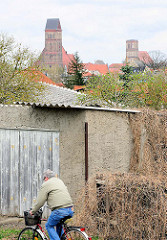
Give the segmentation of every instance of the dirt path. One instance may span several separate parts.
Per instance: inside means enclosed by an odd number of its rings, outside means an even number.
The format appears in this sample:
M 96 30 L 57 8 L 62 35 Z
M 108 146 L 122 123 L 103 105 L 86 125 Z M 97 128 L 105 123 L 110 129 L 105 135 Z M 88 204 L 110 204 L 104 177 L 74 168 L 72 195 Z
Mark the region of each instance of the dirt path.
M 0 216 L 0 228 L 7 229 L 7 228 L 14 229 L 20 229 L 24 227 L 25 227 L 25 225 L 24 218 L 16 217 Z
M 26 227 L 25 223 L 24 218 L 19 217 L 15 217 L 5 216 L 0 215 L 0 230 L 3 230 L 4 231 L 8 229 L 12 229 L 22 231 L 20 230 Z M 16 237 L 16 235 L 11 235 L 9 239 L 9 237 L 7 238 L 3 236 L 5 235 L 0 233 L 0 240 L 13 240 L 18 238 L 18 233 Z M 45 231 L 45 223 L 47 222 L 42 222 L 42 226 Z
M 21 231 L 25 226 L 24 218 L 15 217 L 1 216 L 0 214 L 0 239 L 3 240 L 13 240 L 18 238 L 18 234 L 15 234 L 11 232 L 10 237 L 5 237 L 6 235 L 7 234 L 2 232 L 4 232 L 8 229 L 12 230 L 12 229 Z M 9 232 L 10 234 L 10 231 Z

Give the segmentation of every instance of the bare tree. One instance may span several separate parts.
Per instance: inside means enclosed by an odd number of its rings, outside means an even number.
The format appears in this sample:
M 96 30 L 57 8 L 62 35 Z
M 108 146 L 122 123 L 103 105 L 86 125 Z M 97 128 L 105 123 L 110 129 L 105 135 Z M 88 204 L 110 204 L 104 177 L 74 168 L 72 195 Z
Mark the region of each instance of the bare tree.
M 150 51 L 149 53 L 145 54 L 142 55 L 140 59 L 143 65 L 146 66 L 147 66 L 155 70 L 158 69 L 165 69 L 167 66 L 167 56 L 163 53 L 161 51 L 157 50 L 158 51 Z

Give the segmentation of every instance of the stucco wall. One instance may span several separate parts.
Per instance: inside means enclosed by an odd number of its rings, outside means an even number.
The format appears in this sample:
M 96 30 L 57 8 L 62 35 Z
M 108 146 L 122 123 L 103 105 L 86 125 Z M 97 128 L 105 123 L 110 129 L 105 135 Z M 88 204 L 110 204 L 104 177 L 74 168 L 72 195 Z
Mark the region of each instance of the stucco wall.
M 89 173 L 90 175 L 98 170 L 103 169 L 109 169 L 113 172 L 128 172 L 131 155 L 133 146 L 131 129 L 129 124 L 128 115 L 127 113 L 103 111 L 87 111 L 86 116 L 86 121 L 88 122 L 89 136 Z
M 21 129 L 28 129 L 49 130 L 58 131 L 60 134 L 60 176 L 64 181 L 68 187 L 71 194 L 74 199 L 78 197 L 78 192 L 84 184 L 85 174 L 85 122 L 88 122 L 88 136 L 89 144 L 88 148 L 89 166 L 89 177 L 97 170 L 102 169 L 110 169 L 114 172 L 120 171 L 121 172 L 127 172 L 129 168 L 129 163 L 131 155 L 133 143 L 132 142 L 132 135 L 128 119 L 128 114 L 126 113 L 106 111 L 91 110 L 75 109 L 65 109 L 61 108 L 57 109 L 41 108 L 34 108 L 26 106 L 4 106 L 0 105 L 0 128 Z
M 84 111 L 61 109 L 38 108 L 34 108 L 26 106 L 0 106 L 0 128 L 9 129 L 26 129 L 49 130 L 58 131 L 60 134 L 59 138 L 60 140 L 60 151 L 59 155 L 60 163 L 60 176 L 68 186 L 69 190 L 75 200 L 77 196 L 77 192 L 84 183 L 84 155 L 84 137 L 85 139 L 84 130 Z

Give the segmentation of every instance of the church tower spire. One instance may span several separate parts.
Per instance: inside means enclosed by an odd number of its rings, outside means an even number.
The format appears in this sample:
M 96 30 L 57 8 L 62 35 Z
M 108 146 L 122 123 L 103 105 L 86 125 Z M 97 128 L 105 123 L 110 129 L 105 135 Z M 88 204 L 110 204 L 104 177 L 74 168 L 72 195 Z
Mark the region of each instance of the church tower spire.
M 61 66 L 63 65 L 62 60 L 62 31 L 60 23 L 60 20 L 57 18 L 50 18 L 52 19 L 47 19 L 47 21 L 45 29 L 45 47 L 42 54 L 42 63 L 45 65 L 50 67 L 50 68 L 54 66 Z

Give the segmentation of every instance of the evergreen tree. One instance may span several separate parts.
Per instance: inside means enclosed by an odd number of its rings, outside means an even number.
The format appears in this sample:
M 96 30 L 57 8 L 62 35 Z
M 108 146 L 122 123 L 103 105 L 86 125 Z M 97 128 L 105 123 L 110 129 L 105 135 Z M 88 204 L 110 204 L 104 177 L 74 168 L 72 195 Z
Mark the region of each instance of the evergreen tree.
M 123 66 L 122 65 L 121 71 L 124 73 L 119 75 L 121 81 L 122 79 L 124 83 L 123 87 L 126 88 L 128 87 L 128 83 L 132 80 L 131 76 L 133 72 L 133 70 L 132 66 L 127 65 Z
M 68 67 L 68 72 L 66 73 L 68 73 L 66 77 L 64 78 L 64 82 L 65 86 L 69 88 L 73 88 L 75 84 L 76 85 L 82 85 L 86 84 L 84 82 L 84 65 L 80 59 L 77 52 L 74 54 L 74 58 L 71 61 Z

